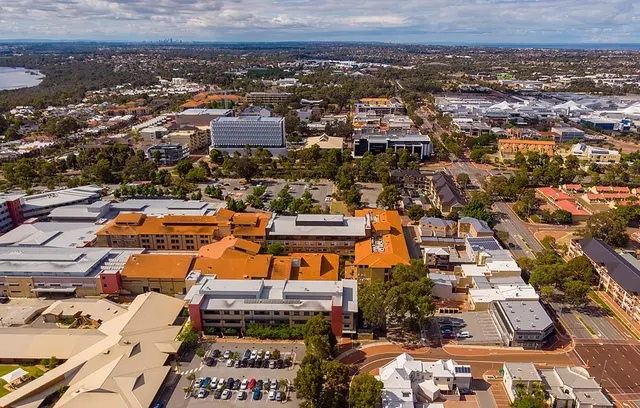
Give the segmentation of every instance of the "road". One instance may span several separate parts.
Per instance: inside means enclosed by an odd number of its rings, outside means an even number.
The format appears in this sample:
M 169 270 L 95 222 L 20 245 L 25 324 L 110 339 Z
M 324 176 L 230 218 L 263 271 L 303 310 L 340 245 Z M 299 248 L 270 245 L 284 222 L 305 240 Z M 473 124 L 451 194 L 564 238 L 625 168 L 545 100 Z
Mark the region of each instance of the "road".
M 500 229 L 497 225 L 496 229 L 502 230 L 508 232 L 510 237 L 510 242 L 514 242 L 517 248 L 513 251 L 516 256 L 521 254 L 530 258 L 535 258 L 535 253 L 545 251 L 542 246 L 529 230 L 527 227 L 504 201 L 498 201 L 494 204 L 499 213 L 498 217 Z

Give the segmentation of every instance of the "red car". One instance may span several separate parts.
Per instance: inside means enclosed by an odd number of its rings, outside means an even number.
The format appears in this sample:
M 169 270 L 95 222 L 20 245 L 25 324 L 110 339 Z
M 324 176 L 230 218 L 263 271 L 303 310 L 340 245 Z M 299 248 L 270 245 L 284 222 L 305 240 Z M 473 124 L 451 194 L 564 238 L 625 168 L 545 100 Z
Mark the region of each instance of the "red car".
M 249 381 L 248 387 L 249 389 L 253 389 L 255 387 L 256 383 L 256 382 L 255 378 L 251 378 Z
M 444 335 L 443 333 L 443 338 L 448 339 L 455 339 L 455 334 L 453 333 L 445 333 Z

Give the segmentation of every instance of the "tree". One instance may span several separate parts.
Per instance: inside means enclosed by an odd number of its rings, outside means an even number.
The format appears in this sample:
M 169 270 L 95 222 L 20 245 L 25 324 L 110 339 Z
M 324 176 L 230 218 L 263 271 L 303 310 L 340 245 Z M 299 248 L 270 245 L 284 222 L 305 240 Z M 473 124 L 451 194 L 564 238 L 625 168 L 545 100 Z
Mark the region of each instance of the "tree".
M 419 221 L 424 215 L 425 213 L 424 209 L 420 206 L 411 206 L 407 211 L 407 214 L 410 219 L 415 222 Z
M 554 290 L 552 286 L 548 285 L 545 285 L 540 287 L 539 291 L 540 293 L 540 297 L 541 297 L 543 301 L 548 302 L 552 300 Z
M 573 223 L 572 214 L 568 211 L 560 209 L 558 209 L 552 213 L 552 219 L 555 224 L 565 225 L 569 225 Z
M 352 185 L 349 189 L 344 195 L 344 201 L 348 206 L 352 206 L 359 207 L 361 204 L 361 199 L 362 195 L 360 192 L 356 187 Z
M 51 356 L 46 367 L 50 370 L 58 366 L 59 362 L 59 361 L 55 356 Z
M 205 353 L 205 351 L 202 347 L 198 347 L 195 352 L 197 356 L 201 358 L 204 357 Z
M 202 182 L 206 180 L 206 170 L 200 167 L 196 167 L 198 168 L 191 168 L 186 175 L 185 178 L 188 182 L 195 183 Z
M 400 190 L 396 187 L 391 185 L 383 186 L 383 189 L 378 196 L 376 203 L 379 206 L 388 209 L 396 209 L 401 196 Z
M 259 172 L 259 167 L 251 157 L 247 156 L 241 156 L 233 161 L 233 168 L 235 172 L 239 177 L 244 178 L 248 184 Z
M 304 334 L 305 345 L 309 348 L 309 339 L 319 336 L 325 340 L 329 346 L 329 353 L 333 353 L 334 349 L 337 344 L 337 339 L 331 328 L 331 325 L 329 321 L 325 320 L 323 314 L 317 314 L 306 322 L 303 330 Z M 316 340 L 314 340 L 314 344 L 317 345 Z
M 588 283 L 578 280 L 570 280 L 564 283 L 564 296 L 565 302 L 576 306 L 581 305 L 587 303 L 587 296 L 591 289 L 590 285 Z
M 512 408 L 546 408 L 546 403 L 544 399 L 541 399 L 530 394 L 524 394 L 516 399 L 511 405 Z
M 386 327 L 386 298 L 387 290 L 383 282 L 374 282 L 370 284 L 364 283 L 359 285 L 358 298 L 358 306 L 361 312 L 361 315 L 365 322 L 377 329 L 382 329 Z
M 285 254 L 285 248 L 283 244 L 279 242 L 275 242 L 271 244 L 270 244 L 267 249 L 267 253 L 276 256 L 280 256 Z
M 462 212 L 464 216 L 474 218 L 485 221 L 489 224 L 493 224 L 493 217 L 490 211 L 486 207 L 485 203 L 476 198 L 474 198 L 464 207 Z
M 193 167 L 193 166 L 190 160 L 186 159 L 181 159 L 183 160 L 178 161 L 175 167 L 176 172 L 180 175 L 179 176 L 184 178 L 189 172 Z
M 627 223 L 625 219 L 610 211 L 601 213 L 595 214 L 588 218 L 585 228 L 580 232 L 586 237 L 597 238 L 601 239 L 609 245 L 616 247 L 624 247 L 630 238 L 626 231 Z
M 323 368 L 323 360 L 314 355 L 306 354 L 302 361 L 299 369 L 294 380 L 294 385 L 297 397 L 303 399 L 307 406 L 313 408 L 320 407 L 320 403 L 325 379 L 325 374 Z
M 466 189 L 467 186 L 470 181 L 470 178 L 468 174 L 464 173 L 459 173 L 456 177 L 456 182 L 461 186 L 463 190 Z
M 372 375 L 368 373 L 362 373 L 353 378 L 349 394 L 349 403 L 352 408 L 375 408 L 380 400 L 384 386 L 382 382 L 378 380 Z

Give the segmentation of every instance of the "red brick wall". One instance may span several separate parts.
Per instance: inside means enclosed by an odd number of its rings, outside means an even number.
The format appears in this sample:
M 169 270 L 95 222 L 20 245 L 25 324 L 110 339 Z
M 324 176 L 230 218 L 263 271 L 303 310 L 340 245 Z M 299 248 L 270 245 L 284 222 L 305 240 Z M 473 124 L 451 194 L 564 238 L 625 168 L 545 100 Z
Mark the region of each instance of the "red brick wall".
M 112 274 L 100 274 L 100 279 L 101 289 L 102 293 L 107 294 L 116 294 L 120 293 L 121 287 L 122 286 L 120 273 L 114 273 L 116 274 L 110 273 Z
M 342 306 L 332 306 L 331 315 L 331 327 L 334 334 L 338 337 L 342 336 Z
M 198 331 L 203 331 L 203 326 L 202 315 L 200 307 L 200 306 L 199 302 L 198 304 L 189 304 L 188 307 L 189 315 L 192 322 L 194 328 Z

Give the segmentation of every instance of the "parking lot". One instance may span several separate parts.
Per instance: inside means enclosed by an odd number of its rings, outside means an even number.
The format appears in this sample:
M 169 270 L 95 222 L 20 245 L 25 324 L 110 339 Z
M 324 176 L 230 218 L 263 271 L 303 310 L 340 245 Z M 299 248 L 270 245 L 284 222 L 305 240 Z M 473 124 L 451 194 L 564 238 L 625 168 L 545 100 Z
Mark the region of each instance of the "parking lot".
M 252 180 L 250 185 L 244 184 L 244 181 L 239 179 L 221 179 L 217 182 L 224 184 L 221 186 L 224 195 L 230 194 L 232 198 L 237 200 L 246 198 L 259 183 L 264 184 L 267 188 L 265 204 L 274 199 L 287 182 L 285 180 L 263 179 Z M 333 193 L 333 183 L 327 180 L 322 180 L 313 183 L 312 187 L 308 190 L 312 195 L 314 203 L 321 205 L 323 209 L 330 205 L 330 201 L 326 198 Z M 293 198 L 301 198 L 307 185 L 304 181 L 297 181 L 293 182 L 288 182 L 290 188 L 289 192 Z M 208 184 L 202 184 L 198 186 L 204 191 Z
M 183 363 L 180 369 L 180 379 L 172 395 L 161 395 L 161 400 L 168 408 L 189 407 L 196 408 L 211 404 L 233 407 L 252 406 L 272 406 L 276 404 L 283 404 L 294 407 L 299 405 L 294 392 L 290 392 L 300 361 L 304 356 L 304 346 L 293 344 L 270 344 L 214 343 L 209 345 L 203 345 L 206 350 L 204 358 L 195 357 L 187 364 Z M 259 355 L 265 356 L 265 352 L 275 353 L 276 348 L 280 353 L 280 360 L 291 359 L 292 367 L 272 368 L 242 367 L 236 367 L 235 361 L 244 359 L 244 353 L 248 350 L 249 358 L 254 350 Z M 197 397 L 201 387 L 197 386 L 197 380 L 208 377 L 209 381 L 232 378 L 240 383 L 231 387 L 229 399 L 215 398 L 215 391 L 217 387 L 212 385 L 208 386 L 209 391 L 203 399 Z M 253 391 L 247 384 L 246 391 L 246 396 L 244 400 L 238 400 L 239 390 L 234 388 L 243 388 L 242 381 L 249 383 L 252 378 L 257 385 L 259 380 L 263 382 L 262 388 L 257 400 L 253 400 Z M 267 379 L 271 380 L 276 379 L 277 384 L 274 393 L 281 390 L 282 402 L 269 399 L 270 386 L 266 386 Z M 193 391 L 191 397 L 185 397 L 184 387 L 193 386 Z M 229 367 L 224 356 L 227 350 L 233 362 Z M 219 351 L 218 357 L 214 357 L 214 349 Z M 217 396 L 226 388 L 224 384 Z M 191 375 L 195 376 L 195 380 L 188 380 Z
M 488 312 L 465 312 L 456 314 L 437 315 L 441 336 L 446 339 L 447 335 L 443 333 L 443 329 L 449 328 L 455 338 L 450 339 L 463 344 L 491 344 L 502 345 L 502 341 L 494 322 Z M 470 337 L 460 337 L 457 333 L 467 332 Z

